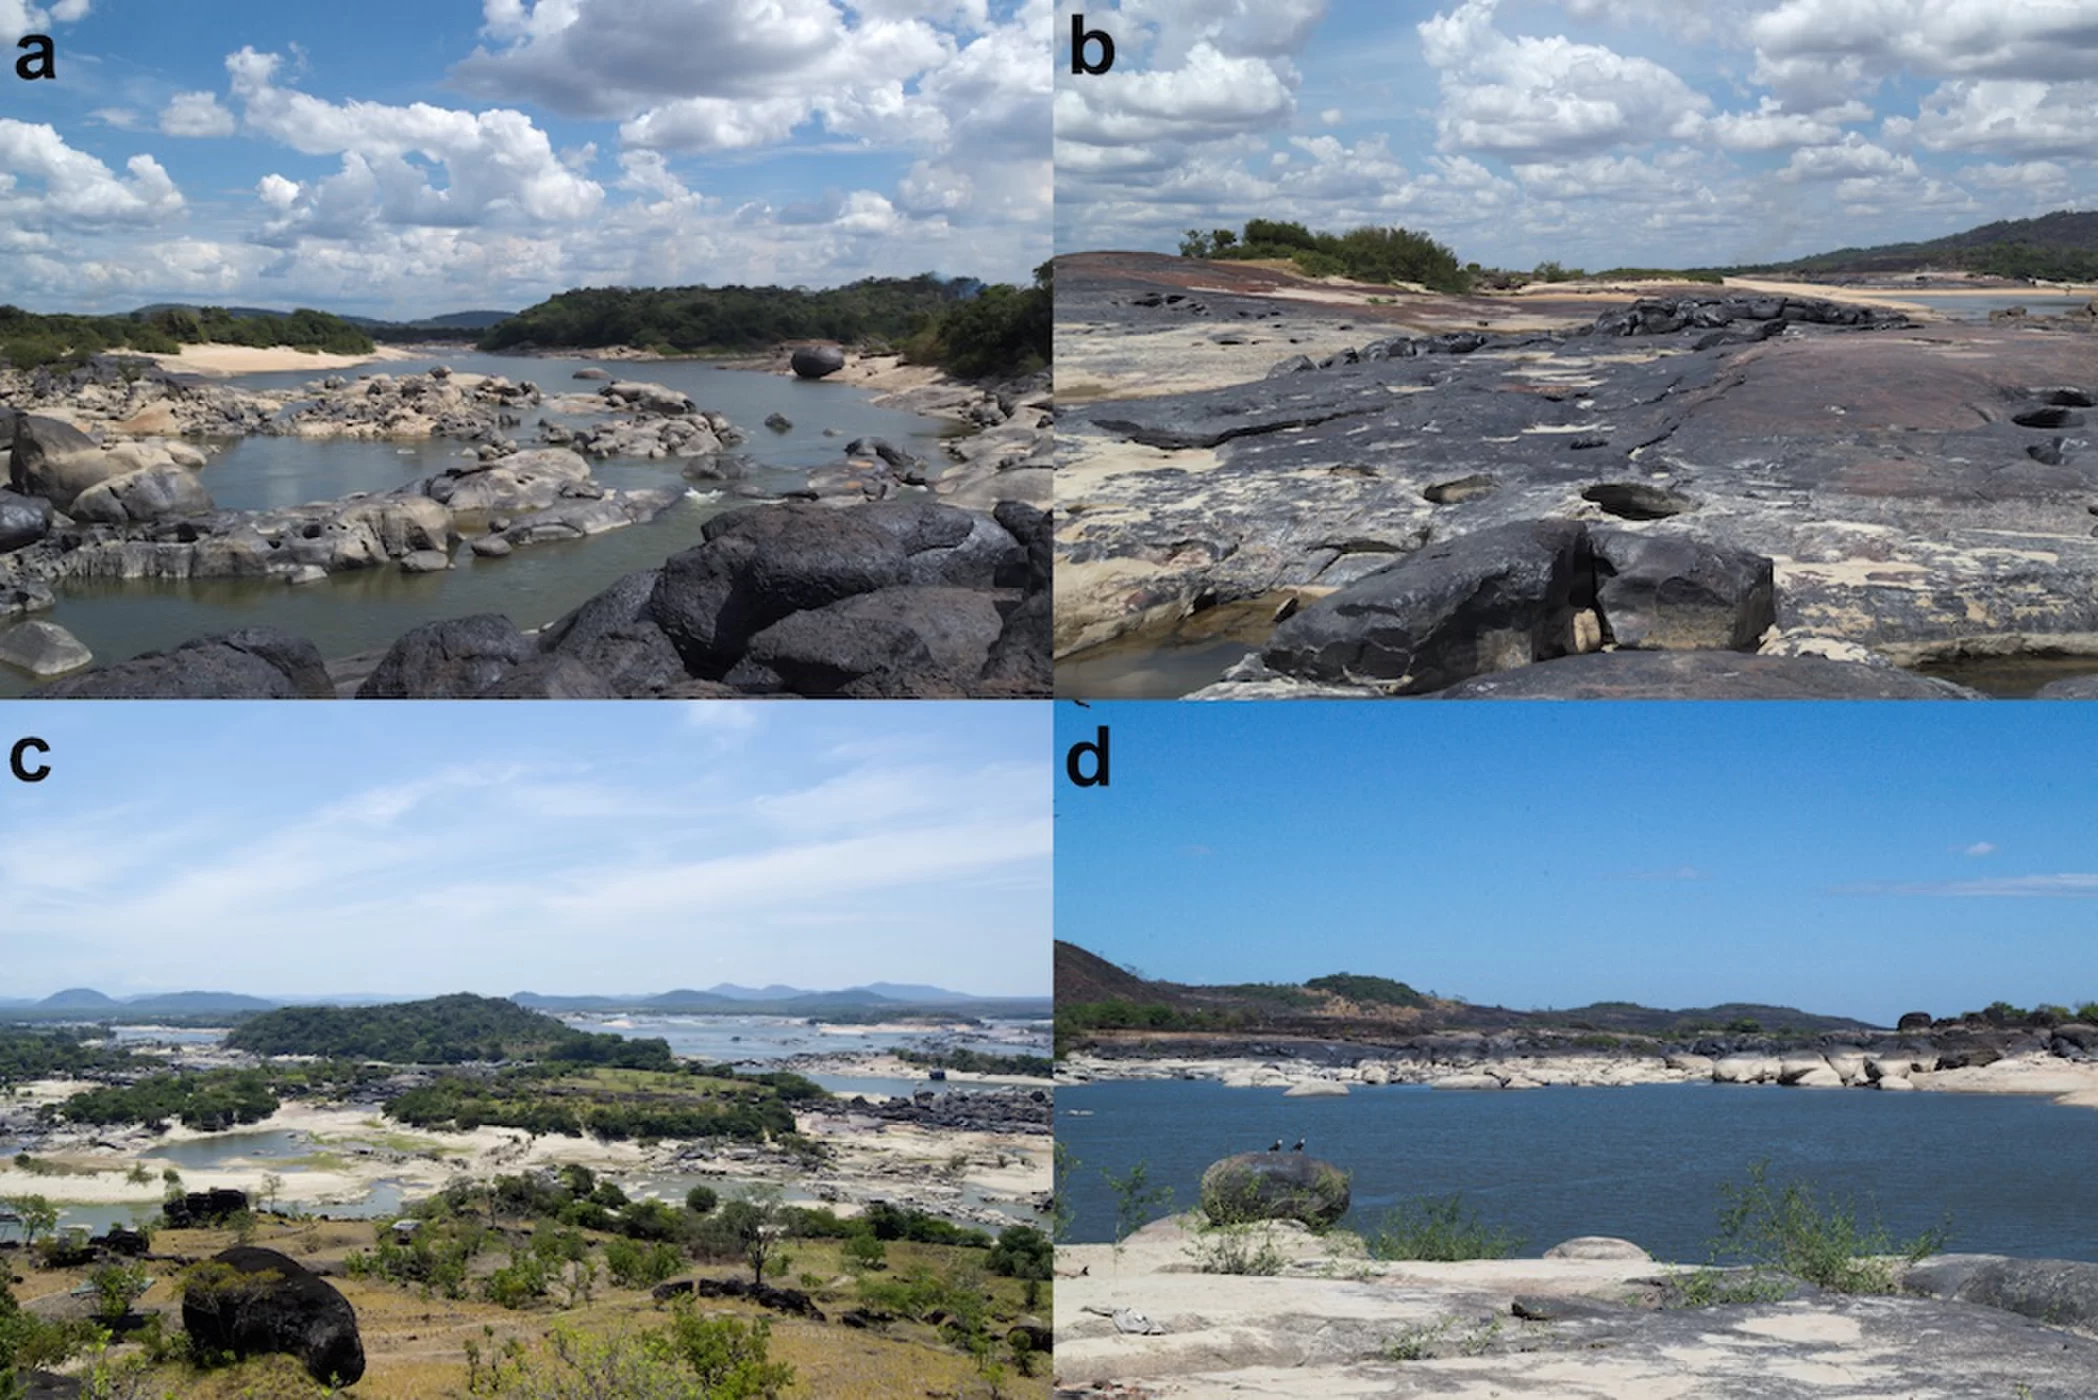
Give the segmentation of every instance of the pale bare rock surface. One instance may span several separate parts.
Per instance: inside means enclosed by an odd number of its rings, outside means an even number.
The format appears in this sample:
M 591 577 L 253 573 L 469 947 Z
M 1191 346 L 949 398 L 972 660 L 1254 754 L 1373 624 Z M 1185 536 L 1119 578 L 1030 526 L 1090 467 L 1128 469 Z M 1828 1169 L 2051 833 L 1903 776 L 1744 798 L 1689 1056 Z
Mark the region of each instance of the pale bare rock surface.
M 1300 1231 L 1278 1228 L 1273 1238 L 1289 1262 L 1277 1277 L 1187 1273 L 1198 1238 L 1178 1216 L 1144 1227 L 1118 1252 L 1103 1244 L 1059 1248 L 1056 1364 L 1060 1395 L 1120 1394 L 1162 1400 L 1239 1400 L 1256 1397 L 1585 1400 L 1948 1400 L 1997 1395 L 2067 1400 L 2098 1393 L 2098 1340 L 1988 1307 L 1921 1298 L 1815 1295 L 1793 1301 L 1662 1310 L 1652 1305 L 1668 1266 L 1635 1260 L 1500 1260 L 1442 1264 L 1369 1262 Z M 1157 1335 L 1125 1335 L 1105 1313 L 1132 1308 L 1164 1329 Z M 1527 1313 L 1555 1315 L 1554 1321 L 1531 1321 L 1515 1311 L 1518 1297 Z

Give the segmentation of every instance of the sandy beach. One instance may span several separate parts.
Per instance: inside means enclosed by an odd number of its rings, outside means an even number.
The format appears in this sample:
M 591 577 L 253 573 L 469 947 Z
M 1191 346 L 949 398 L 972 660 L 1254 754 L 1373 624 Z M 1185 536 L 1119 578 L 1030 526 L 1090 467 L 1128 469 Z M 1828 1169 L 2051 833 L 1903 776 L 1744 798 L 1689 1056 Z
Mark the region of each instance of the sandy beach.
M 219 377 L 275 372 L 344 369 L 372 363 L 430 359 L 428 351 L 385 345 L 377 346 L 371 355 L 350 355 L 305 351 L 282 346 L 265 348 L 222 344 L 185 345 L 179 353 L 145 355 L 167 371 Z

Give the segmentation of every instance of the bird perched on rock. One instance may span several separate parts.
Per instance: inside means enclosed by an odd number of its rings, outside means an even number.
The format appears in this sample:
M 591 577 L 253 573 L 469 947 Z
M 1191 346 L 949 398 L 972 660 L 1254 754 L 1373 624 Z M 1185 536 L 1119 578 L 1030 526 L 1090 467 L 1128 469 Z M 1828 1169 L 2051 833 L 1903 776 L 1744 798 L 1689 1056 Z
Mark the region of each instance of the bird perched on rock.
M 1282 1140 L 1278 1137 L 1268 1150 L 1271 1152 L 1280 1152 L 1283 1146 Z
M 1294 1152 L 1303 1152 L 1305 1145 L 1305 1139 L 1301 1136 L 1296 1142 L 1291 1150 Z

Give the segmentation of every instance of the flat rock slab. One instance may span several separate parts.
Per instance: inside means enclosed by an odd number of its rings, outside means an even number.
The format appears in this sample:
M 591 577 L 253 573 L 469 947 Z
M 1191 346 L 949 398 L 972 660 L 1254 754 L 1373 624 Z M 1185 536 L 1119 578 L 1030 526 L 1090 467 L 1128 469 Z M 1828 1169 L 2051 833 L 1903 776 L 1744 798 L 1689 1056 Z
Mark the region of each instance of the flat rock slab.
M 1356 1264 L 1305 1259 L 1277 1278 L 1146 1272 L 1156 1265 L 1140 1245 L 1127 1251 L 1117 1278 L 1106 1248 L 1080 1247 L 1090 1274 L 1059 1279 L 1056 1322 L 1058 1382 L 1070 1393 L 1129 1384 L 1160 1400 L 1243 1400 L 1247 1396 L 1342 1400 L 1372 1397 L 1432 1400 L 1952 1400 L 1998 1395 L 2066 1400 L 2098 1393 L 2098 1340 L 1993 1308 L 1925 1298 L 1816 1295 L 1785 1302 L 1669 1310 L 1634 1305 L 1667 1266 L 1625 1261 L 1507 1260 L 1448 1265 Z M 1132 1307 L 1165 1329 L 1154 1336 L 1122 1334 L 1100 1311 Z
M 1787 324 L 1782 334 L 1715 345 L 1702 327 L 1630 336 L 1498 336 L 1471 353 L 1369 359 L 1190 393 L 1085 401 L 1063 408 L 1058 425 L 1058 651 L 1064 655 L 1201 607 L 1286 594 L 1319 596 L 1424 545 L 1514 522 L 1564 518 L 1629 530 L 1681 528 L 1718 548 L 1773 560 L 1773 611 L 1781 629 L 1860 643 L 1905 664 L 1986 639 L 2098 635 L 2098 541 L 2092 538 L 2098 458 L 2088 429 L 2036 423 L 2063 387 L 2098 390 L 2098 341 L 2074 332 L 1948 324 L 1908 330 Z M 1289 314 L 1339 320 L 1358 312 L 1291 301 Z M 1091 306 L 1088 317 L 1167 315 L 1157 308 Z M 1359 325 L 1354 344 L 1371 345 L 1380 326 Z M 1466 481 L 1492 482 L 1491 490 L 1449 490 Z

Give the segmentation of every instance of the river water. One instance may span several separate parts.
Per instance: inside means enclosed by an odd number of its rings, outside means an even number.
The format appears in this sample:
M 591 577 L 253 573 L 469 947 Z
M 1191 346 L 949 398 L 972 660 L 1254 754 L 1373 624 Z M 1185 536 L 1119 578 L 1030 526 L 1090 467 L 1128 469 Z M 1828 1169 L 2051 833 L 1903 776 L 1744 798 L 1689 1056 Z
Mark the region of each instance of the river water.
M 1369 1229 L 1399 1200 L 1460 1193 L 1482 1219 L 1523 1236 L 1518 1254 L 1534 1257 L 1561 1240 L 1583 1235 L 1627 1237 L 1664 1262 L 1707 1262 L 1726 1183 L 1744 1183 L 1750 1163 L 1766 1158 L 1772 1183 L 1800 1180 L 1854 1202 L 1867 1226 L 1875 1215 L 1897 1240 L 1949 1223 L 1951 1250 L 2098 1261 L 2098 1176 L 2081 1168 L 2098 1150 L 2098 1112 L 2057 1106 L 2045 1098 L 1924 1092 L 1908 1094 L 1698 1084 L 1492 1092 L 1433 1091 L 1423 1086 L 1353 1087 L 1346 1098 L 1285 1098 L 1279 1090 L 1230 1089 L 1204 1080 L 1058 1086 L 1057 1139 L 1081 1165 L 1067 1178 L 1078 1243 L 1113 1237 L 1115 1198 L 1102 1177 L 1143 1161 L 1150 1181 L 1173 1186 L 1175 1210 L 1195 1205 L 1203 1168 L 1221 1157 L 1305 1137 L 1307 1152 L 1353 1173 L 1350 1228 Z
M 391 566 L 343 573 L 297 588 L 276 580 L 226 579 L 71 583 L 46 618 L 71 630 L 104 664 L 212 633 L 247 626 L 271 626 L 309 637 L 329 659 L 382 648 L 419 623 L 486 612 L 504 613 L 523 629 L 551 622 L 628 572 L 658 566 L 670 555 L 698 543 L 705 520 L 746 500 L 696 491 L 652 522 L 581 540 L 524 547 L 504 559 L 483 560 L 461 546 L 450 571 L 410 576 Z M 849 386 L 688 361 L 626 362 L 442 352 L 427 359 L 381 362 L 336 373 L 418 373 L 440 363 L 459 371 L 535 382 L 545 394 L 594 393 L 604 381 L 574 381 L 576 370 L 596 367 L 617 378 L 658 382 L 688 394 L 701 409 L 724 414 L 747 435 L 738 451 L 758 465 L 748 484 L 770 493 L 798 487 L 811 469 L 842 462 L 844 445 L 862 434 L 884 437 L 934 464 L 945 460 L 938 444 L 956 425 L 872 404 L 876 394 Z M 387 491 L 453 466 L 470 446 L 450 439 L 386 442 L 250 437 L 224 444 L 200 474 L 205 487 L 222 508 L 259 509 L 334 499 L 355 491 Z M 618 489 L 686 486 L 679 460 L 594 459 L 595 480 Z M 239 376 L 224 382 L 258 391 L 295 389 L 322 376 L 302 371 Z M 569 415 L 534 413 L 510 434 L 521 446 L 533 446 L 540 417 L 575 423 Z M 25 675 L 0 667 L 0 695 L 21 695 L 35 683 Z M 794 425 L 782 434 L 763 425 L 775 411 Z

